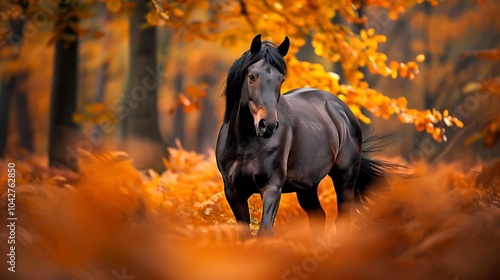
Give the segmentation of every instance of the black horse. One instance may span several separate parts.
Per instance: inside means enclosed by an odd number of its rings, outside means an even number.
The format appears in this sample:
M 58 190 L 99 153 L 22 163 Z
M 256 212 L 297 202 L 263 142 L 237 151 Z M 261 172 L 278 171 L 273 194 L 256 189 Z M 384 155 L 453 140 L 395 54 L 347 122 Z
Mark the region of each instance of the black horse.
M 250 219 L 247 200 L 253 193 L 260 193 L 263 201 L 262 220 L 258 235 L 271 235 L 280 200 L 281 193 L 296 192 L 299 204 L 307 212 L 313 232 L 324 229 L 325 213 L 318 198 L 318 184 L 327 174 L 332 178 L 337 196 L 339 215 L 348 215 L 354 201 L 358 200 L 368 184 L 373 180 L 383 175 L 384 169 L 381 162 L 369 159 L 362 152 L 362 132 L 358 120 L 345 103 L 331 93 L 321 90 L 310 88 L 295 89 L 282 95 L 280 91 L 286 75 L 287 67 L 284 58 L 288 51 L 290 44 L 288 37 L 278 46 L 267 41 L 261 42 L 261 35 L 257 35 L 252 41 L 250 49 L 234 62 L 228 73 L 224 94 L 226 98 L 226 106 L 224 120 L 218 136 L 216 151 L 217 163 L 223 178 L 225 195 L 237 221 L 245 226 L 248 235 Z M 320 229 L 312 225 L 313 217 L 321 220 Z

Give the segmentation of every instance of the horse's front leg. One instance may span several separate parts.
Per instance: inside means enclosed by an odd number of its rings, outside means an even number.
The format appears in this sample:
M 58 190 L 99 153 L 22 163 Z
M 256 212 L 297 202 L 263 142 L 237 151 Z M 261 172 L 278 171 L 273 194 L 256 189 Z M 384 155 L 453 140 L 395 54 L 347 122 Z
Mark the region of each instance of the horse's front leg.
M 282 185 L 281 183 L 272 182 L 270 179 L 271 182 L 261 189 L 261 193 L 263 204 L 263 209 L 261 223 L 258 233 L 258 237 L 264 237 L 273 235 L 273 227 L 278 208 L 280 202 Z
M 240 239 L 247 239 L 251 237 L 249 225 L 250 223 L 250 217 L 248 203 L 248 198 L 251 196 L 240 192 L 237 192 L 235 188 L 229 183 L 225 182 L 224 185 L 224 190 L 226 198 L 234 215 L 237 222 L 242 226 L 243 230 L 240 235 Z

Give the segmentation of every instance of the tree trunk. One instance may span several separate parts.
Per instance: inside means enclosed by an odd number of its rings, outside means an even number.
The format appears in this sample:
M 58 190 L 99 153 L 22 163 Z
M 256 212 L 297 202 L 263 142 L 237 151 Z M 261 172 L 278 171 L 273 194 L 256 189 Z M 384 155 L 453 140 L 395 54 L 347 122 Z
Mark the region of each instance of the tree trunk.
M 125 148 L 134 160 L 134 164 L 140 169 L 147 168 L 162 169 L 162 160 L 163 150 L 162 141 L 159 129 L 157 94 L 157 90 L 160 82 L 158 72 L 156 58 L 156 27 L 142 28 L 145 23 L 145 17 L 149 10 L 148 5 L 149 1 L 145 0 L 137 0 L 137 5 L 131 18 L 129 30 L 130 36 L 130 66 L 128 83 L 123 97 L 121 111 L 117 116 L 121 121 L 121 137 L 125 142 Z
M 9 113 L 11 94 L 12 90 L 11 89 L 11 81 L 7 80 L 2 80 L 2 86 L 0 90 L 0 158 L 4 157 L 6 153 L 6 150 L 8 134 Z
M 106 59 L 100 66 L 96 74 L 97 75 L 93 101 L 101 104 L 104 100 L 105 94 L 105 90 L 108 79 L 109 65 L 109 61 Z M 99 19 L 102 23 L 107 25 L 110 21 L 110 16 L 107 8 L 105 2 L 98 2 L 97 6 L 98 10 L 97 11 L 97 15 Z M 101 48 L 106 49 L 112 44 L 111 40 L 110 35 L 105 35 L 101 42 Z
M 173 126 L 171 143 L 174 145 L 175 141 L 178 140 L 185 145 L 185 117 L 182 106 L 177 106 L 174 112 L 173 121 Z M 184 75 L 180 71 L 176 74 L 174 86 L 176 94 L 176 97 L 179 92 L 183 92 Z
M 216 130 L 217 120 L 215 110 L 215 106 L 213 103 L 212 99 L 208 94 L 215 91 L 210 87 L 206 89 L 207 95 L 202 101 L 202 109 L 200 114 L 200 118 L 197 129 L 197 151 L 200 153 L 206 153 L 209 149 L 213 149 L 215 146 L 215 133 L 218 131 Z M 208 85 L 212 85 L 216 84 L 216 79 L 207 77 L 202 81 Z
M 77 99 L 77 81 L 78 59 L 78 37 L 75 31 L 68 26 L 62 31 L 65 35 L 75 39 L 70 41 L 59 38 L 55 45 L 55 51 L 53 80 L 51 98 L 51 109 L 49 139 L 49 166 L 61 168 L 77 169 L 77 153 L 73 144 L 73 138 L 76 133 L 78 127 L 73 121 L 73 115 L 76 111 Z M 64 15 L 73 14 L 68 20 L 77 23 L 78 20 L 74 12 L 76 5 L 75 1 L 66 0 L 62 0 L 59 5 L 59 11 L 64 14 L 59 18 L 64 18 Z
M 14 95 L 16 99 L 17 117 L 19 130 L 20 146 L 30 152 L 33 152 L 33 142 L 31 122 L 29 116 L 29 110 L 26 93 L 21 86 L 26 80 L 29 75 L 27 71 L 21 71 L 17 73 L 14 73 L 3 82 L 0 92 L 0 157 L 3 157 L 6 153 L 8 137 L 8 129 L 11 100 Z M 11 20 L 9 22 L 12 32 L 9 39 L 14 55 L 14 59 L 18 59 L 20 46 L 23 42 L 24 28 L 26 22 L 25 18 L 17 20 Z M 22 2 L 22 7 L 25 11 L 27 8 L 28 2 Z
M 200 119 L 197 130 L 197 151 L 200 153 L 206 153 L 209 149 L 213 149 L 215 146 L 215 135 L 216 131 L 215 128 L 217 123 L 215 115 L 215 107 L 211 100 L 207 97 L 205 97 L 202 102 L 202 109 Z
M 17 118 L 19 131 L 19 135 L 21 148 L 29 152 L 33 152 L 33 135 L 30 116 L 29 113 L 29 109 L 26 90 L 22 89 L 20 85 L 26 80 L 29 74 L 26 70 L 24 72 L 17 74 L 14 80 L 15 87 L 16 105 Z

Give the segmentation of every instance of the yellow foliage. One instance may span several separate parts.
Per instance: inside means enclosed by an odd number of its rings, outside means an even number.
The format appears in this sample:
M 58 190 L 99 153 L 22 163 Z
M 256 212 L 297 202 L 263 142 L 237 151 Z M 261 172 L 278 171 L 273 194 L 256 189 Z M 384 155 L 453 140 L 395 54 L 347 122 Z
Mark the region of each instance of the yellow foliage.
M 281 42 L 285 36 L 289 36 L 292 43 L 287 59 L 289 75 L 282 91 L 303 87 L 313 87 L 329 91 L 338 96 L 348 105 L 362 122 L 370 123 L 370 119 L 361 113 L 361 108 L 365 108 L 376 116 L 386 119 L 395 114 L 403 123 L 413 123 L 418 131 L 423 131 L 422 126 L 437 141 L 446 141 L 445 132 L 447 126 L 455 126 L 458 122 L 452 116 L 437 120 L 435 116 L 442 113 L 434 111 L 409 109 L 406 105 L 398 105 L 396 101 L 369 87 L 360 69 L 365 66 L 370 73 L 395 78 L 399 77 L 413 80 L 419 72 L 418 62 L 424 61 L 426 56 L 419 54 L 414 61 L 403 62 L 389 61 L 386 54 L 378 52 L 378 44 L 387 41 L 385 35 L 376 34 L 373 28 L 363 29 L 357 34 L 344 25 L 331 23 L 336 13 L 340 13 L 351 22 L 362 23 L 365 19 L 357 17 L 356 8 L 357 2 L 345 1 L 258 1 L 238 2 L 234 1 L 212 2 L 208 4 L 213 10 L 213 16 L 194 20 L 186 16 L 196 10 L 195 1 L 183 1 L 184 14 L 173 16 L 179 8 L 179 4 L 160 6 L 158 2 L 152 0 L 153 7 L 166 22 L 166 25 L 178 31 L 182 30 L 187 31 L 182 33 L 186 42 L 197 38 L 220 42 L 223 46 L 234 49 L 244 48 L 256 33 L 262 33 L 265 38 L 269 38 L 276 42 Z M 304 46 L 306 37 L 310 37 L 314 52 L 319 56 L 341 64 L 344 77 L 348 84 L 339 84 L 338 75 L 327 71 L 319 64 L 299 61 L 295 56 L 300 47 Z M 409 0 L 393 1 L 376 1 L 365 2 L 364 5 L 376 5 L 388 9 L 391 18 L 395 18 L 407 8 L 422 1 Z M 182 96 L 177 104 L 183 104 L 190 112 L 194 106 L 187 96 Z M 438 1 L 433 0 L 429 3 L 437 5 Z

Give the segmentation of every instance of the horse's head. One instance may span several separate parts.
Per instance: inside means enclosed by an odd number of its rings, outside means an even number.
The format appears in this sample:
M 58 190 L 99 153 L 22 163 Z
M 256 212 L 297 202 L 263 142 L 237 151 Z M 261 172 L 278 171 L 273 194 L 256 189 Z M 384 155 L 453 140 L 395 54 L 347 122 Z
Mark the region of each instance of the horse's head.
M 261 35 L 259 34 L 253 39 L 250 50 L 253 59 L 250 59 L 253 63 L 248 66 L 244 80 L 241 99 L 243 105 L 247 104 L 253 117 L 256 134 L 261 137 L 269 138 L 275 133 L 279 126 L 277 105 L 281 95 L 281 86 L 285 79 L 286 71 L 286 66 L 284 58 L 288 51 L 290 44 L 288 37 L 278 46 L 276 47 L 268 42 L 261 43 Z

